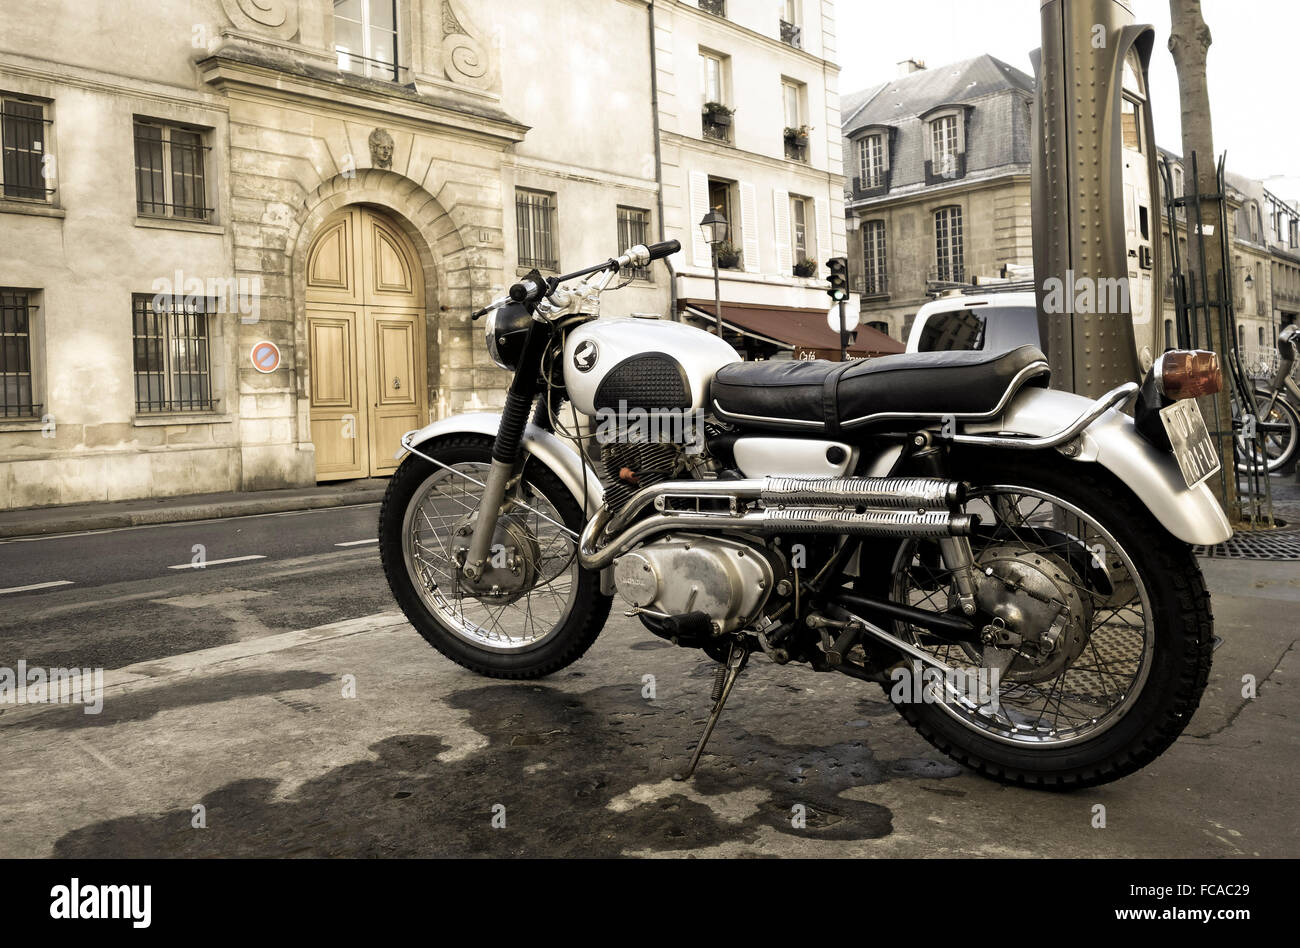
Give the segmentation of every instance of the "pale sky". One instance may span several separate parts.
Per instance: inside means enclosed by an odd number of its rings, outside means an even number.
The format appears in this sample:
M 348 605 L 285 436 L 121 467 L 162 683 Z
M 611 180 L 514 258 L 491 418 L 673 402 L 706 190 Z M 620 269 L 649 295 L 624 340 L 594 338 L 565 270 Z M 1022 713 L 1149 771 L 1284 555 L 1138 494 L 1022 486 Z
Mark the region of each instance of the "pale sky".
M 1228 170 L 1264 181 L 1269 190 L 1289 200 L 1300 199 L 1300 4 L 1294 0 L 1202 0 L 1203 15 L 1213 37 L 1207 64 L 1215 147 L 1221 153 L 1226 150 Z M 841 93 L 856 91 L 896 77 L 896 62 L 915 57 L 934 67 L 988 53 L 1032 75 L 1028 52 L 1040 46 L 1039 0 L 839 0 L 836 7 Z M 1136 22 L 1154 25 L 1157 35 L 1151 66 L 1151 88 L 1158 145 L 1181 154 L 1181 127 L 1175 70 L 1168 50 L 1169 10 L 1168 0 L 1132 0 Z

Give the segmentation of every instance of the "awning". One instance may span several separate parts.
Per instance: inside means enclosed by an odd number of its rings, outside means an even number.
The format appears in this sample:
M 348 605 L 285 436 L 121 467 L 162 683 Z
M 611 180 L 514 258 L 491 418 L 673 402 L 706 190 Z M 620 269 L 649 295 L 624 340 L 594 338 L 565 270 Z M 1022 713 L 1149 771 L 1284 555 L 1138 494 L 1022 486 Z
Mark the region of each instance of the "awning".
M 837 358 L 840 347 L 838 332 L 833 332 L 829 327 L 825 310 L 802 308 L 777 308 L 752 304 L 722 302 L 723 328 L 781 348 L 793 350 L 797 358 L 824 357 Z M 905 352 L 902 343 L 877 330 L 860 324 L 849 348 L 850 356 L 858 358 Z M 711 325 L 716 319 L 714 301 L 699 299 L 681 299 L 678 306 Z

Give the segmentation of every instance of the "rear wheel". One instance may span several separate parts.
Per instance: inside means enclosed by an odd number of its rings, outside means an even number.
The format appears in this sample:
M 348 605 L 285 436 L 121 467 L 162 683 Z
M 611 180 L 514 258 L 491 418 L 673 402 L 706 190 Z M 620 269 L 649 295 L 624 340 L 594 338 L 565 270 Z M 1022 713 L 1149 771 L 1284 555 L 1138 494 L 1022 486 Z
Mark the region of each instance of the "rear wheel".
M 599 593 L 599 575 L 578 565 L 576 539 L 585 522 L 580 507 L 556 475 L 532 458 L 507 497 L 522 502 L 503 512 L 494 534 L 490 562 L 478 584 L 468 583 L 459 564 L 469 540 L 491 459 L 491 437 L 456 433 L 421 448 L 446 467 L 409 455 L 390 481 L 379 515 L 380 550 L 385 573 L 395 598 L 418 632 L 436 649 L 462 666 L 486 676 L 519 679 L 545 676 L 576 661 L 596 639 L 608 615 L 612 599 Z
M 924 671 L 919 659 L 895 668 L 894 682 L 884 688 L 901 714 L 930 742 L 956 760 L 1002 782 L 1053 789 L 1075 789 L 1105 783 L 1136 771 L 1168 748 L 1191 719 L 1207 681 L 1212 651 L 1212 616 L 1203 577 L 1189 547 L 1167 533 L 1135 497 L 1103 471 L 1068 462 L 1014 468 L 1003 458 L 1000 463 L 971 464 L 953 474 L 975 485 L 965 508 L 983 521 L 971 544 L 980 582 L 976 622 L 997 645 L 952 644 L 900 620 L 892 633 L 925 650 L 956 673 L 946 676 Z M 945 613 L 957 605 L 955 584 L 930 542 L 908 540 L 895 549 L 888 568 L 864 571 L 858 587 L 908 605 Z

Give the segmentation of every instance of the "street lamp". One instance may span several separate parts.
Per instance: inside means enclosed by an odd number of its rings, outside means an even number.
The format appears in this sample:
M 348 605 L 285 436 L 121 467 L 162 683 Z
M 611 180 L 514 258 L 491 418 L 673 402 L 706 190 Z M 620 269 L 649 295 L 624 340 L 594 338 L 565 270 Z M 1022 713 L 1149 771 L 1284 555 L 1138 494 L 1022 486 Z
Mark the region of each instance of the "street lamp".
M 718 252 L 719 245 L 726 240 L 728 225 L 727 218 L 716 208 L 711 208 L 699 223 L 705 242 L 709 244 L 711 250 L 715 290 L 716 335 L 722 337 L 722 313 L 720 295 Z

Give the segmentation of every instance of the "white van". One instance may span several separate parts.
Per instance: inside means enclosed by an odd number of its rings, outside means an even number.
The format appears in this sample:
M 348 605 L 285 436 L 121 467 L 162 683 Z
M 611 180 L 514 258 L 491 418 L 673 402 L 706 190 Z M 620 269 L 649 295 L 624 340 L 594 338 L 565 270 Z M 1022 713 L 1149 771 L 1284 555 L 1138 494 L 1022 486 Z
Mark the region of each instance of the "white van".
M 929 302 L 921 307 L 913 323 L 906 347 L 907 352 L 951 350 L 1007 351 L 1029 343 L 1041 348 L 1037 319 L 1036 297 L 1034 291 L 1017 289 L 974 294 L 954 293 Z

